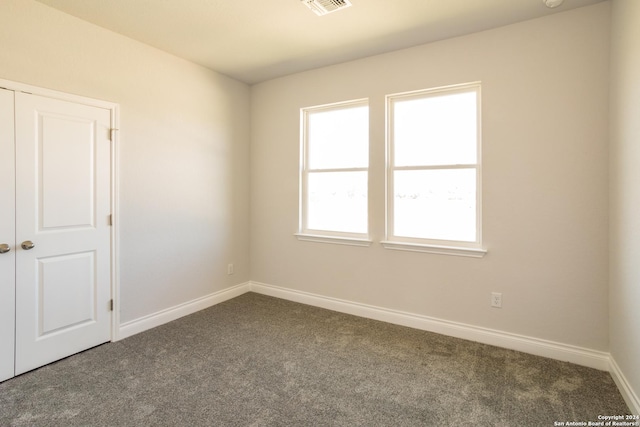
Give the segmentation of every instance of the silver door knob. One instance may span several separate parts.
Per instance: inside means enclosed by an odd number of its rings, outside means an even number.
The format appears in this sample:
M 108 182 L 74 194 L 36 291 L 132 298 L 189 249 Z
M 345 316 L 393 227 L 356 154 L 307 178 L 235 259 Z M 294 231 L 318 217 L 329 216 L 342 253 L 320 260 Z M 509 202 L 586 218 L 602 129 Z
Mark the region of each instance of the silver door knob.
M 0 244 L 0 254 L 4 254 L 5 253 L 10 252 L 11 249 L 9 245 L 7 244 Z
M 21 249 L 28 250 L 33 249 L 35 246 L 36 245 L 32 242 L 27 240 L 27 241 L 22 242 L 21 247 L 23 248 Z

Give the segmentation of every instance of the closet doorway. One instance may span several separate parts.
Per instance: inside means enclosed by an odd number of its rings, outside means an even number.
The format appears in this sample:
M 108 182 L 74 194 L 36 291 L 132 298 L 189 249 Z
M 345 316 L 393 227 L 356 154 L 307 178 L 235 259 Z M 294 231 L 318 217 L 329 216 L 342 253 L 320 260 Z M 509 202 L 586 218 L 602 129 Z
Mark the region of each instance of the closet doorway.
M 43 90 L 39 93 L 29 87 L 11 87 L 11 82 L 0 81 L 0 235 L 0 381 L 111 340 L 113 327 L 114 261 L 113 203 L 114 199 L 114 126 L 117 110 L 114 104 Z

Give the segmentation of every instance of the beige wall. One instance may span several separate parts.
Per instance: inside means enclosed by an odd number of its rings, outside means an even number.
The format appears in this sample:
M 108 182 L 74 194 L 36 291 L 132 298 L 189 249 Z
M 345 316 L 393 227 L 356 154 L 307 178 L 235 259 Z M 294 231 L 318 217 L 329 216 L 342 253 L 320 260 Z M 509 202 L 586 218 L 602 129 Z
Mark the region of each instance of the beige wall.
M 610 352 L 635 394 L 635 401 L 629 403 L 636 413 L 640 412 L 640 283 L 640 55 L 640 3 L 636 0 L 613 0 L 612 6 L 611 104 L 610 203 L 610 228 L 611 232 L 610 257 Z
M 609 3 L 595 5 L 505 27 L 276 79 L 252 86 L 251 227 L 252 280 L 306 292 L 604 351 L 608 349 L 608 230 L 607 185 Z M 488 255 L 483 259 L 384 250 L 378 242 L 384 238 L 384 94 L 475 81 L 483 81 L 483 233 Z M 299 109 L 303 107 L 365 97 L 370 99 L 371 140 L 370 209 L 371 236 L 376 242 L 368 248 L 296 241 L 293 235 L 298 225 Z M 489 304 L 491 291 L 503 292 L 503 309 L 492 309 Z
M 632 391 L 640 389 L 640 326 L 639 207 L 640 83 L 640 4 L 635 0 L 612 1 L 611 112 L 608 116 L 609 2 L 502 28 L 272 80 L 252 87 L 28 0 L 0 1 L 0 78 L 120 103 L 121 108 L 120 157 L 120 243 L 121 321 L 131 321 L 251 279 L 273 285 L 610 352 Z M 377 243 L 384 238 L 384 94 L 472 81 L 483 83 L 484 241 L 489 254 L 483 259 L 388 251 Z M 371 108 L 371 233 L 376 242 L 370 249 L 296 241 L 298 201 L 299 107 L 369 97 Z M 503 292 L 504 308 L 489 308 L 490 291 Z M 235 275 L 226 275 L 226 264 L 235 263 Z M 609 117 L 611 142 L 610 162 L 607 146 Z
M 1 0 L 0 5 L 0 78 L 119 103 L 121 107 L 120 156 L 120 253 L 121 321 L 126 322 L 249 280 L 249 180 L 246 172 L 249 166 L 249 90 L 248 86 L 191 63 L 72 17 L 30 0 Z M 230 262 L 235 263 L 235 275 L 228 276 L 225 269 Z

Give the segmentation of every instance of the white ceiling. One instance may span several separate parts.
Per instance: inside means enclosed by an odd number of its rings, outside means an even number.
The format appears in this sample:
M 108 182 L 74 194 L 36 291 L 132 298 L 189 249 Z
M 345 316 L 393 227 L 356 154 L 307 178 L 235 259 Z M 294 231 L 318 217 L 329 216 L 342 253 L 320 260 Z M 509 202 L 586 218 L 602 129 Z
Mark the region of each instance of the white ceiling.
M 505 25 L 597 3 L 604 0 L 566 0 L 561 7 L 548 9 L 541 0 L 351 0 L 353 6 L 319 17 L 305 7 L 300 0 L 37 0 L 39 2 L 250 84 L 297 72 Z

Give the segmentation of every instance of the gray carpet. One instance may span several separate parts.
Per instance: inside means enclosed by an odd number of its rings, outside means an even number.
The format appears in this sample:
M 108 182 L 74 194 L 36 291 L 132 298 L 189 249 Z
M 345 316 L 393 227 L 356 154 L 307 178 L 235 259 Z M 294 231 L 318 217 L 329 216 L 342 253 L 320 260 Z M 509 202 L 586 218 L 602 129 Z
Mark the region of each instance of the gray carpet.
M 343 314 L 251 293 L 116 343 L 109 343 L 0 383 L 0 426 L 472 426 L 553 426 L 555 421 L 597 421 L 598 416 L 630 413 L 608 373 L 499 348 Z

